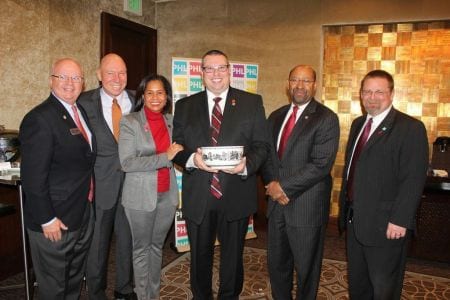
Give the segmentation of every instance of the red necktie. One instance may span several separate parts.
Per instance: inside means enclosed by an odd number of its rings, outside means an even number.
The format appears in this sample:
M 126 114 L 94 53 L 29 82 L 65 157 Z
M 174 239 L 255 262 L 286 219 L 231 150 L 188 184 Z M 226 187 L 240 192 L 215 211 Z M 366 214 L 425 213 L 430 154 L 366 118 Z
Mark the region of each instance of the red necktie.
M 218 146 L 218 138 L 220 131 L 221 124 L 223 117 L 221 109 L 219 105 L 221 98 L 217 97 L 212 100 L 215 102 L 212 113 L 211 120 L 211 142 L 212 146 Z M 214 172 L 211 181 L 210 190 L 213 196 L 219 200 L 222 196 L 222 192 L 220 184 L 218 174 Z
M 353 158 L 352 156 L 347 182 L 347 194 L 349 201 L 353 201 L 353 179 L 355 167 L 359 157 L 368 139 L 371 129 L 373 119 L 369 118 L 359 139 L 353 153 Z
M 281 159 L 289 138 L 295 125 L 298 108 L 299 107 L 295 105 L 294 107 L 293 105 L 293 110 L 289 118 L 284 127 L 280 141 L 278 149 L 278 155 L 280 159 Z
M 90 144 L 90 142 L 87 134 L 80 120 L 80 119 L 77 108 L 74 104 L 72 107 L 72 108 L 74 115 L 75 122 L 82 135 L 86 141 Z M 88 195 L 88 199 L 91 203 L 92 202 L 94 193 L 94 186 L 93 179 L 91 178 L 89 194 Z

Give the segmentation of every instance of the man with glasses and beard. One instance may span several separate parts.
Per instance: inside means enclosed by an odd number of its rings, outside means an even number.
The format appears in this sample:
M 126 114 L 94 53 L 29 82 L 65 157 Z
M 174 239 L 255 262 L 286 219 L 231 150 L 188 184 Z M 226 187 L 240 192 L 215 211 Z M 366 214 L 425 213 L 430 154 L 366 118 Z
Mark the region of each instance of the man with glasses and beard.
M 372 299 L 400 299 L 406 262 L 407 246 L 415 225 L 415 216 L 425 183 L 428 164 L 428 144 L 426 130 L 422 122 L 395 109 L 392 104 L 394 97 L 394 79 L 388 72 L 381 70 L 372 70 L 361 80 L 360 97 L 366 114 L 355 119 L 351 125 L 345 158 L 345 165 L 340 197 L 339 225 L 341 230 L 347 229 L 347 247 L 349 290 L 350 298 L 359 300 Z

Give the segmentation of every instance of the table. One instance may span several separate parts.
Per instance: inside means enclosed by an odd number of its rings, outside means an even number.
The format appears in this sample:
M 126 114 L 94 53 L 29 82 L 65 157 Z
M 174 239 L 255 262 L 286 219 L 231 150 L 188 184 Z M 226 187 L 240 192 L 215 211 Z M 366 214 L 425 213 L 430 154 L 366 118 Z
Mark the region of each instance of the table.
M 25 276 L 25 281 L 24 285 L 26 290 L 26 300 L 32 299 L 31 280 L 29 269 L 29 261 L 27 247 L 27 237 L 24 223 L 23 204 L 23 193 L 20 178 L 20 174 L 17 172 L 6 172 L 2 171 L 0 178 L 0 183 L 1 195 L 0 200 L 4 207 L 3 207 L 5 215 L 1 218 L 5 220 L 6 228 L 1 228 L 11 234 L 10 236 L 12 241 L 8 247 L 17 247 L 21 248 L 23 260 L 23 268 Z M 16 285 L 12 286 L 8 286 L 0 287 L 0 290 L 23 287 L 23 285 Z M 13 213 L 14 215 L 18 205 L 19 217 L 20 222 L 17 222 L 17 214 L 14 219 Z M 20 238 L 19 242 L 14 240 L 17 236 L 17 230 L 20 229 Z
M 411 242 L 410 256 L 418 258 L 450 263 L 450 208 L 450 178 L 434 177 L 428 177 L 425 186 L 423 196 L 416 215 L 417 225 L 417 231 Z

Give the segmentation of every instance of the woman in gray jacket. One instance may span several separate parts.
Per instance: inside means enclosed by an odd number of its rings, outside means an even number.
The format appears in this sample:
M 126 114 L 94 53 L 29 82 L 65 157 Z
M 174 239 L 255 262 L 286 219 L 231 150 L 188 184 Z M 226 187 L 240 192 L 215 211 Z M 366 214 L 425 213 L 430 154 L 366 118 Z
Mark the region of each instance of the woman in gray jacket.
M 123 171 L 126 173 L 123 187 L 122 202 L 131 229 L 133 242 L 133 262 L 135 282 L 135 291 L 140 300 L 155 299 L 159 298 L 162 249 L 166 235 L 172 224 L 178 200 L 178 191 L 174 168 L 172 162 L 173 157 L 184 148 L 180 145 L 171 141 L 172 135 L 172 117 L 169 113 L 172 105 L 172 93 L 170 84 L 166 78 L 160 75 L 150 75 L 143 78 L 138 87 L 136 97 L 138 104 L 135 112 L 123 117 L 121 121 L 119 141 L 119 156 Z

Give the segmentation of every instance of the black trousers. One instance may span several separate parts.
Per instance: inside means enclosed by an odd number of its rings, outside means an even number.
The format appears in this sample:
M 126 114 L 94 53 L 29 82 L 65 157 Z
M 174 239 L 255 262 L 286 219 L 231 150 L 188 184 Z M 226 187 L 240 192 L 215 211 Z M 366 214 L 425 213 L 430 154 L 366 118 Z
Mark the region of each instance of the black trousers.
M 190 245 L 191 253 L 190 278 L 191 284 L 191 289 L 195 300 L 213 299 L 212 288 L 214 245 L 216 238 L 219 240 L 221 252 L 219 272 L 220 281 L 219 286 L 218 299 L 238 299 L 243 287 L 243 259 L 242 257 L 246 232 L 248 224 L 248 217 L 233 221 L 228 221 L 225 216 L 225 201 L 211 197 L 201 224 L 197 224 L 187 219 L 186 222 Z
M 357 240 L 354 230 L 354 226 L 352 222 L 347 222 L 347 246 L 348 268 L 349 291 L 350 299 L 357 300 L 391 300 L 400 299 L 401 294 L 406 263 L 406 256 L 411 234 L 408 230 L 403 242 L 401 245 L 388 247 L 368 246 L 362 244 Z
M 291 299 L 293 284 L 293 272 L 295 267 L 297 274 L 296 282 L 297 284 L 296 299 L 309 300 L 314 300 L 316 297 L 320 279 L 326 225 L 306 227 L 294 227 L 287 224 L 285 220 L 282 207 L 277 205 L 269 217 L 268 226 L 268 267 L 273 299 L 278 300 Z

